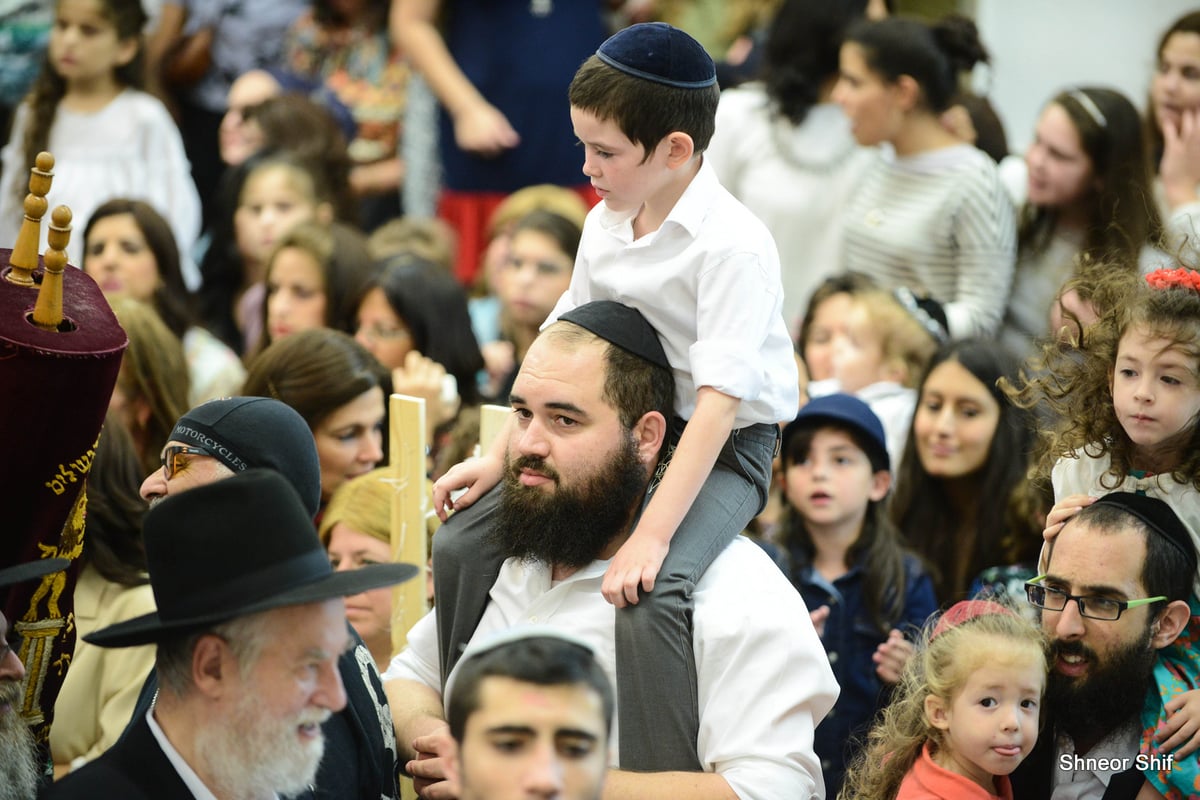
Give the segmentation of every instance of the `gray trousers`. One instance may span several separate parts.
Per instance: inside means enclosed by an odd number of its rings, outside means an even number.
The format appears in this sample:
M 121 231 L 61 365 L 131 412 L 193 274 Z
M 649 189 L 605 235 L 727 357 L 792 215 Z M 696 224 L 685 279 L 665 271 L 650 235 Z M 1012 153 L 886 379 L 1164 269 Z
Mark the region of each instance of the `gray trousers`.
M 710 564 L 765 506 L 769 490 L 772 462 L 779 440 L 778 426 L 761 424 L 734 431 L 727 440 L 710 475 L 673 538 L 653 591 L 636 605 L 617 610 L 615 628 L 621 768 L 639 771 L 701 771 L 696 749 L 698 730 L 698 685 L 692 637 L 693 594 L 695 585 Z M 501 493 L 498 486 L 472 506 L 454 514 L 433 538 L 433 570 L 443 684 L 480 621 L 504 555 L 483 537 Z M 647 503 L 671 455 L 667 454 L 647 492 Z M 674 420 L 671 441 L 677 443 L 685 422 Z

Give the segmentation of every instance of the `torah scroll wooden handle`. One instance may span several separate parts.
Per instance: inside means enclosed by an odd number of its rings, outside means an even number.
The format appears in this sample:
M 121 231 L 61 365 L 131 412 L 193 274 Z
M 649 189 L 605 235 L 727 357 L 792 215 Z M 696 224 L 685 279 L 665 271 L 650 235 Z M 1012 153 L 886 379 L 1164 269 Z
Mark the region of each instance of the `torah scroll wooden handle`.
M 53 177 L 54 157 L 48 152 L 43 151 L 36 157 L 29 181 L 29 191 L 24 200 L 24 218 L 15 244 L 10 256 L 11 270 L 5 275 L 8 281 L 16 285 L 32 287 L 34 283 L 32 273 L 37 268 L 41 221 L 48 208 L 46 197 L 50 190 Z
M 37 327 L 51 331 L 59 330 L 64 318 L 63 301 L 63 274 L 67 261 L 66 248 L 70 240 L 72 213 L 68 207 L 61 205 L 53 209 L 48 235 L 48 246 L 43 259 L 45 268 L 38 296 L 32 316 L 32 321 Z

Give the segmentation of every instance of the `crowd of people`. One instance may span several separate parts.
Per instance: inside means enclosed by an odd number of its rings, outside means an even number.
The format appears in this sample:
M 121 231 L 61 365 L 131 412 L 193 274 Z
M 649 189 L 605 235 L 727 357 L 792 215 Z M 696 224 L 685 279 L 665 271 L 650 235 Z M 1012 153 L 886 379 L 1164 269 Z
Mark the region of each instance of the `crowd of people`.
M 968 16 L 914 19 L 867 0 L 500 2 L 493 0 L 54 0 L 37 71 L 17 60 L 27 76 L 0 159 L 0 244 L 16 240 L 37 153 L 55 156 L 49 203 L 71 206 L 77 232 L 66 250 L 105 314 L 75 316 L 60 332 L 107 324 L 127 338 L 82 463 L 60 464 L 56 493 L 79 501 L 0 570 L 0 799 L 111 797 L 228 799 L 400 797 L 405 783 L 421 798 L 742 798 L 1152 800 L 1200 797 L 1200 10 L 1164 25 L 1145 110 L 1109 86 L 1069 86 L 1046 100 L 1025 154 L 1009 153 L 1001 120 L 967 77 L 994 56 Z M 423 398 L 429 565 L 394 562 L 388 395 Z M 392 587 L 424 573 L 430 612 L 416 621 L 395 615 Z M 53 644 L 35 625 L 65 592 L 66 630 Z M 512 407 L 495 439 L 480 442 L 482 404 Z

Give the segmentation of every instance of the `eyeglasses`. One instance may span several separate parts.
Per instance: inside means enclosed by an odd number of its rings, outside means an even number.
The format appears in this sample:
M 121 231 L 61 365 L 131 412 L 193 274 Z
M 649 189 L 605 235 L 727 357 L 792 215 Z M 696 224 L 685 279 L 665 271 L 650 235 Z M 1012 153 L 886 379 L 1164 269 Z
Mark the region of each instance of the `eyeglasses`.
M 1033 605 L 1044 610 L 1061 611 L 1065 609 L 1067 602 L 1072 600 L 1077 603 L 1080 615 L 1086 618 L 1109 621 L 1116 621 L 1125 610 L 1168 599 L 1164 596 L 1125 601 L 1093 596 L 1081 596 L 1071 595 L 1060 590 L 1039 585 L 1048 576 L 1040 575 L 1027 582 L 1025 586 L 1028 601 Z
M 185 445 L 167 445 L 161 453 L 161 460 L 167 481 L 171 480 L 177 472 L 187 466 L 188 460 L 184 457 L 197 455 L 206 456 L 211 455 L 208 451 L 198 448 Z
M 387 343 L 401 341 L 410 337 L 410 331 L 404 327 L 387 329 L 376 326 L 370 327 L 359 327 L 358 333 L 369 341 L 380 343 Z

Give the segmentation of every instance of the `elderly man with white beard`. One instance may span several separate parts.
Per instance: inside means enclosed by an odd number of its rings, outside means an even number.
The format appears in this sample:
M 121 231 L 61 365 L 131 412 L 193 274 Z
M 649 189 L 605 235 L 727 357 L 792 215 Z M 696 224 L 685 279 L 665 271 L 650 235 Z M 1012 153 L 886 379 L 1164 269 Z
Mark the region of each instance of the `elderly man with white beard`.
M 33 735 L 21 712 L 26 680 L 26 671 L 20 656 L 20 641 L 11 629 L 5 616 L 0 610 L 0 800 L 32 800 L 37 791 L 39 783 L 46 774 L 45 764 L 39 764 Z M 35 579 L 66 569 L 70 563 L 67 559 L 55 558 L 36 561 L 0 569 L 0 590 L 16 584 Z M 4 607 L 2 591 L 0 591 L 0 609 Z
M 68 775 L 45 792 L 45 798 L 195 798 L 199 800 L 269 800 L 307 790 L 314 779 L 325 748 L 320 724 L 347 705 L 337 659 L 352 644 L 345 622 L 344 596 L 401 582 L 418 574 L 416 566 L 401 564 L 372 565 L 353 571 L 333 572 L 300 496 L 284 477 L 269 470 L 252 470 L 163 500 L 146 513 L 143 536 L 158 611 L 96 631 L 85 639 L 102 648 L 156 643 L 160 688 L 153 708 L 129 728 L 121 740 L 99 758 Z

